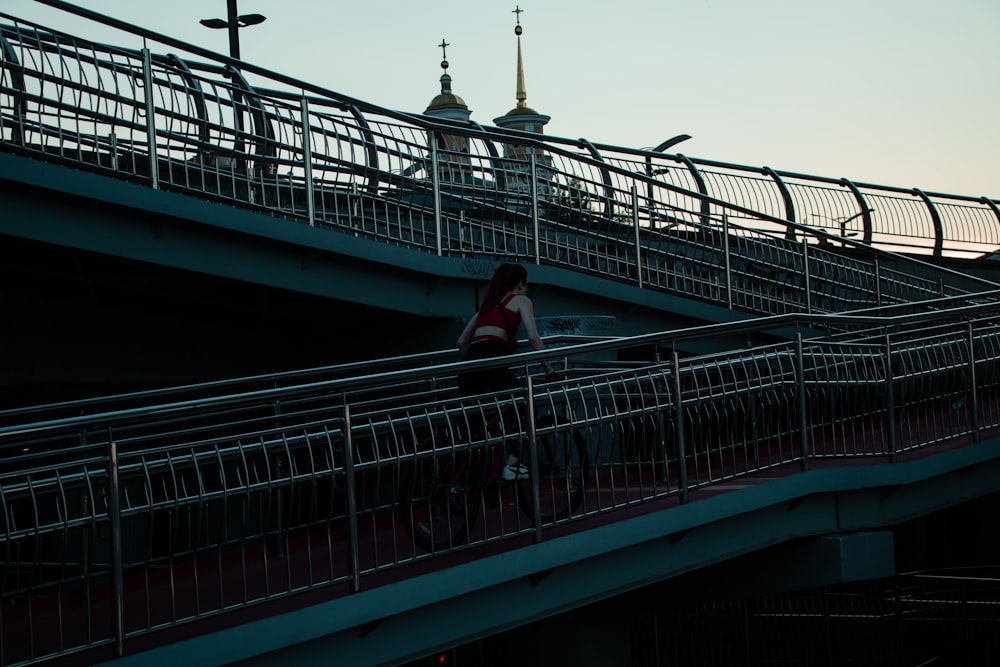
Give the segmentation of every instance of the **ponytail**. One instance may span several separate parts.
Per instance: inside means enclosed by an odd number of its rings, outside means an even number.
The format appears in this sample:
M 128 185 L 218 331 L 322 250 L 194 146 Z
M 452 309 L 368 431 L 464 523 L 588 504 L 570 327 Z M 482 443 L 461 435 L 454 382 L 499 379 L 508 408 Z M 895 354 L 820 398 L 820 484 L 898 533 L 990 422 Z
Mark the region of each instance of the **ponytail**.
M 482 314 L 487 310 L 497 305 L 503 298 L 506 293 L 528 278 L 528 273 L 524 266 L 518 263 L 503 263 L 496 268 L 489 281 L 484 289 L 482 301 L 478 313 Z

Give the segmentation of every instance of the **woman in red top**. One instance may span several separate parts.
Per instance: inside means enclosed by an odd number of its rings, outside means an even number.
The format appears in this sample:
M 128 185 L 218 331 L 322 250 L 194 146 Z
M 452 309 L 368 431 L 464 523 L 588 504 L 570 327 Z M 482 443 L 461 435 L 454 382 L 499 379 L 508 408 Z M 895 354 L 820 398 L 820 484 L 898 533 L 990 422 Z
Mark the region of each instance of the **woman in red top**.
M 498 266 L 485 288 L 481 305 L 478 311 L 465 328 L 457 341 L 463 360 L 490 358 L 513 353 L 517 348 L 517 334 L 519 326 L 523 324 L 530 345 L 533 350 L 543 350 L 544 345 L 538 333 L 531 299 L 526 296 L 528 272 L 521 264 L 505 263 Z M 459 386 L 462 393 L 467 395 L 520 387 L 520 383 L 507 367 L 463 373 L 459 378 Z M 552 366 L 546 359 L 542 363 L 548 373 L 552 374 Z

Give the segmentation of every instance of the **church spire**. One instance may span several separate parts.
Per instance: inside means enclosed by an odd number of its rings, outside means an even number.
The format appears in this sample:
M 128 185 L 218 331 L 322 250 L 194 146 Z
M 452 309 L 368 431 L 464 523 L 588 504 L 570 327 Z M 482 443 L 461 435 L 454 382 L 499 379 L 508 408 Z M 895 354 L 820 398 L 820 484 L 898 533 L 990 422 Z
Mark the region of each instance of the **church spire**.
M 513 12 L 516 16 L 515 34 L 517 37 L 517 68 L 516 97 L 517 103 L 516 108 L 522 109 L 527 108 L 526 101 L 526 92 L 523 63 L 521 44 L 521 36 L 523 29 L 520 23 L 520 14 L 524 11 L 518 5 Z
M 517 39 L 517 69 L 516 92 L 516 106 L 505 115 L 494 119 L 497 126 L 537 133 L 541 133 L 544 126 L 551 117 L 541 114 L 526 105 L 527 96 L 525 82 L 521 38 L 523 28 L 520 22 L 520 14 L 524 12 L 518 5 L 513 12 L 516 16 L 516 23 L 514 31 Z
M 448 72 L 449 63 L 447 59 L 446 48 L 451 45 L 442 38 L 441 43 L 437 45 L 442 51 L 441 67 L 443 72 L 440 78 L 441 92 L 433 98 L 424 113 L 428 115 L 456 120 L 468 121 L 471 113 L 463 99 L 452 92 L 452 79 Z

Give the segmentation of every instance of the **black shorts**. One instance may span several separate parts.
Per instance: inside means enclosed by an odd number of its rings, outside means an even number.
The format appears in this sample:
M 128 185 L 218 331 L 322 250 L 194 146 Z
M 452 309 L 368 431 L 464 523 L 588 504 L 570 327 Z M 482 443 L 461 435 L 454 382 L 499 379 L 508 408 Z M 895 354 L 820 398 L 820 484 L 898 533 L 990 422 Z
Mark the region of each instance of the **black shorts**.
M 458 381 L 460 392 L 464 395 L 470 395 L 517 388 L 522 387 L 521 383 L 513 373 L 507 368 L 500 367 L 468 372 L 459 374 Z M 473 343 L 462 360 L 473 360 L 499 357 L 506 354 L 506 346 L 498 341 L 487 340 Z

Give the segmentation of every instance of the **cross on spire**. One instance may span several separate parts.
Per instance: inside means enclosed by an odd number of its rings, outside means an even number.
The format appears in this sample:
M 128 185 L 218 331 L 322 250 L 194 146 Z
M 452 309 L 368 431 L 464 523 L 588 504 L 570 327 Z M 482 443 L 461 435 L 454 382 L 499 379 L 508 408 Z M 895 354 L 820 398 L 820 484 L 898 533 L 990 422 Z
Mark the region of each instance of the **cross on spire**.
M 443 37 L 441 42 L 438 46 L 442 49 L 442 56 L 441 67 L 444 71 L 443 77 L 447 75 L 447 70 L 449 66 L 446 54 L 446 48 L 451 45 L 447 43 Z
M 519 4 L 512 11 L 516 18 L 516 24 L 513 31 L 516 38 L 517 51 L 516 74 L 516 106 L 506 114 L 494 120 L 498 126 L 506 128 L 514 128 L 526 131 L 541 132 L 544 125 L 549 121 L 550 117 L 538 113 L 534 110 L 527 106 L 527 93 L 525 84 L 524 67 L 522 52 L 522 43 L 523 28 L 521 24 L 521 15 L 524 11 Z

